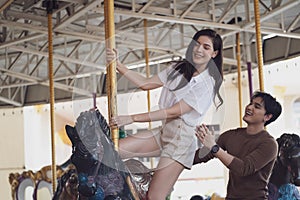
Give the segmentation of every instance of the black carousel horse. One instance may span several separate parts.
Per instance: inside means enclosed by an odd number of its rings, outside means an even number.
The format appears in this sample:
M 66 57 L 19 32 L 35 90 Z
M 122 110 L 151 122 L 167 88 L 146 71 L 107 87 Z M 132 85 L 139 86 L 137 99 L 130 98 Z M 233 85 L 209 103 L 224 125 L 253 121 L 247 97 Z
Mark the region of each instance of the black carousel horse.
M 145 167 L 142 163 L 131 159 L 123 162 L 118 153 L 114 148 L 114 144 L 110 138 L 110 129 L 105 119 L 98 110 L 91 110 L 89 111 L 82 112 L 78 118 L 74 127 L 66 125 L 66 132 L 72 143 L 72 154 L 70 159 L 72 164 L 76 166 L 76 177 L 71 174 L 66 173 L 59 181 L 53 200 L 60 200 L 62 195 L 64 194 L 63 189 L 67 183 L 70 183 L 69 178 L 73 177 L 72 184 L 77 184 L 78 197 L 74 199 L 87 200 L 122 200 L 145 199 L 147 190 L 153 173 Z
M 277 139 L 278 147 L 278 154 L 269 182 L 268 186 L 269 190 L 269 200 L 296 200 L 300 199 L 300 195 L 299 191 L 296 186 L 300 186 L 300 143 L 300 138 L 297 134 L 293 134 L 283 133 L 281 137 Z

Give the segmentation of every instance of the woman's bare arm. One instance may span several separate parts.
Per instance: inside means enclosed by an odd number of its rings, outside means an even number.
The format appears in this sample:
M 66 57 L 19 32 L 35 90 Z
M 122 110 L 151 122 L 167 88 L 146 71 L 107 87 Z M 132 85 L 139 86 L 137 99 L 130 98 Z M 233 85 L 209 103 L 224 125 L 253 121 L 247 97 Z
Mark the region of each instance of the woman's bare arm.
M 158 75 L 154 75 L 154 76 L 148 78 L 137 72 L 133 71 L 129 69 L 117 59 L 117 50 L 106 49 L 106 58 L 108 63 L 113 62 L 111 61 L 116 61 L 116 66 L 118 71 L 139 88 L 143 90 L 149 90 L 157 88 L 162 86 L 163 84 L 159 78 Z
M 126 115 L 113 117 L 110 122 L 111 127 L 112 126 L 121 126 L 133 123 L 134 122 L 146 122 L 162 120 L 177 118 L 185 113 L 190 112 L 193 108 L 186 103 L 182 100 L 168 108 L 145 113 L 136 114 L 130 115 Z

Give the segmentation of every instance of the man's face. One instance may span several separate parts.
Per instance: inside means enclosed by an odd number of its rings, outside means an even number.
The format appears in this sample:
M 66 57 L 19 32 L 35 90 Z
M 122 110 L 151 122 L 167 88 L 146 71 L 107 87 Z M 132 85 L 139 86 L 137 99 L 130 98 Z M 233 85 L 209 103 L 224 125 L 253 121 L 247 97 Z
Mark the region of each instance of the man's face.
M 266 112 L 265 108 L 264 103 L 261 97 L 256 97 L 258 98 L 255 98 L 247 105 L 245 109 L 245 113 L 243 117 L 243 119 L 246 123 L 251 124 L 258 124 L 262 123 L 264 124 L 267 119 Z

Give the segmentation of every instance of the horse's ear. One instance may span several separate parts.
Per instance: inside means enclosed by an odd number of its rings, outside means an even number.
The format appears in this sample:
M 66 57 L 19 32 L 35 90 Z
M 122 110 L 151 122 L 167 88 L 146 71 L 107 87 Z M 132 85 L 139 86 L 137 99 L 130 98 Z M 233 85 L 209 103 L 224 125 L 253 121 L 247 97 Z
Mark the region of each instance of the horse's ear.
M 76 131 L 74 127 L 67 125 L 66 124 L 65 129 L 67 134 L 73 145 L 76 143 Z

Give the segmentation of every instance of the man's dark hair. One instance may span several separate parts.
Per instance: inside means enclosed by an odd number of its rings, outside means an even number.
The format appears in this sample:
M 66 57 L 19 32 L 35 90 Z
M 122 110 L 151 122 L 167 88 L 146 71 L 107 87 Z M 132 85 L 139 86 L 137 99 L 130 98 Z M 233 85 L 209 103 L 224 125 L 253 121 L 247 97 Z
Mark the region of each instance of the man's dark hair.
M 265 122 L 265 126 L 276 120 L 280 115 L 282 111 L 282 108 L 279 102 L 274 97 L 267 93 L 259 91 L 257 91 L 252 95 L 251 100 L 251 101 L 255 98 L 259 97 L 262 98 L 266 112 L 265 114 L 272 114 L 272 116 L 269 120 Z

